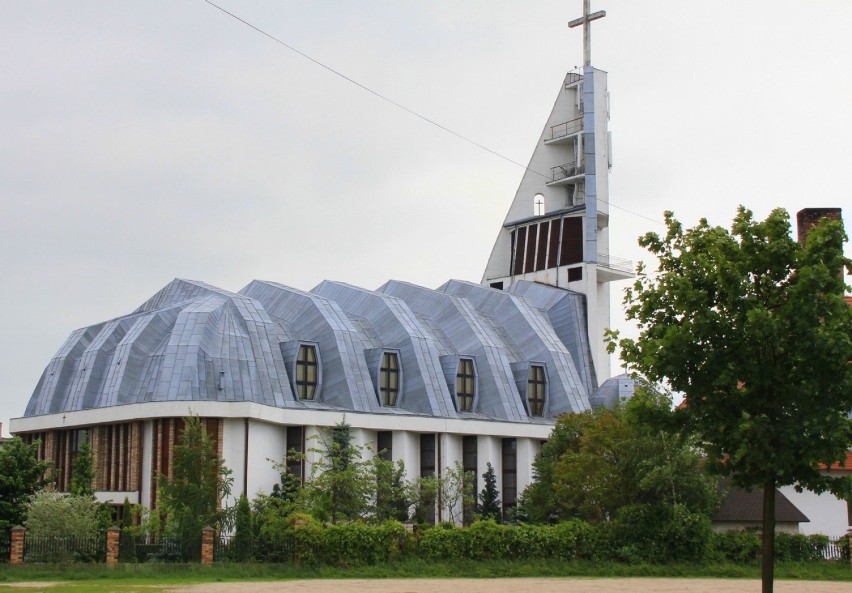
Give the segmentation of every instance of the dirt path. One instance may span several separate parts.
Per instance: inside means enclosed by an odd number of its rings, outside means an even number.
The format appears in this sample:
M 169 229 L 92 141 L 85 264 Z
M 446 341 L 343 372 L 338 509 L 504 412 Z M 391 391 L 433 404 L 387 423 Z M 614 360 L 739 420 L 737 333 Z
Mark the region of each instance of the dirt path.
M 498 579 L 447 579 L 317 580 L 237 583 L 212 583 L 167 589 L 168 593 L 525 593 L 670 593 L 678 592 L 701 593 L 759 593 L 761 588 L 758 580 L 626 578 L 619 579 L 533 578 L 502 578 Z M 849 582 L 776 581 L 774 590 L 778 593 L 850 593 L 852 586 Z

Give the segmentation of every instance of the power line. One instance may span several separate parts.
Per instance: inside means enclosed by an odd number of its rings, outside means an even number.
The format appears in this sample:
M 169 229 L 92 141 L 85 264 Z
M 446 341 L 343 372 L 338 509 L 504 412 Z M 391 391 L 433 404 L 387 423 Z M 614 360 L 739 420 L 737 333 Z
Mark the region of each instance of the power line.
M 204 0 L 206 3 L 269 39 L 352 84 L 382 100 L 470 144 L 523 169 L 541 176 L 546 179 L 550 179 L 550 176 L 535 170 L 493 150 L 474 140 L 447 127 L 376 91 L 318 60 L 224 8 L 209 0 Z M 663 225 L 660 221 L 603 200 L 599 200 L 611 207 L 658 224 Z

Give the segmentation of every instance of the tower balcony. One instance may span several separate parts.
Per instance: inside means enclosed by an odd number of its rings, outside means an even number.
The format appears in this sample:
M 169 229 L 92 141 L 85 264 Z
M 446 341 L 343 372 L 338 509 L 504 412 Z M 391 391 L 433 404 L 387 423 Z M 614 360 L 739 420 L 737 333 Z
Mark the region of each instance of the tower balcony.
M 559 144 L 572 142 L 575 136 L 582 132 L 583 128 L 583 116 L 549 127 L 549 137 L 545 137 L 544 144 L 548 145 L 553 144 Z
M 584 167 L 575 162 L 571 162 L 556 166 L 551 168 L 551 175 L 552 179 L 545 184 L 549 186 L 560 186 L 575 182 L 583 177 L 584 173 Z
M 567 73 L 564 83 L 565 89 L 567 89 L 583 81 L 583 75 L 578 71 L 572 71 Z
M 629 279 L 634 277 L 633 266 L 633 261 L 612 256 L 608 254 L 597 253 L 597 260 L 598 280 L 604 282 L 608 282 Z

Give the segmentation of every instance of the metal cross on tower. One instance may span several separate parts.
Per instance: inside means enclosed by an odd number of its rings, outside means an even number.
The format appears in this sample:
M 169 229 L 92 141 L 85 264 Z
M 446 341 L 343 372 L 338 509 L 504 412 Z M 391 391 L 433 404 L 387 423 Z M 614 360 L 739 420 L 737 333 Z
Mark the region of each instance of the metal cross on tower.
M 591 50 L 590 27 L 591 21 L 607 16 L 605 11 L 599 11 L 590 14 L 590 0 L 584 0 L 584 12 L 583 17 L 570 21 L 567 25 L 572 28 L 583 25 L 584 47 L 584 66 L 591 66 Z

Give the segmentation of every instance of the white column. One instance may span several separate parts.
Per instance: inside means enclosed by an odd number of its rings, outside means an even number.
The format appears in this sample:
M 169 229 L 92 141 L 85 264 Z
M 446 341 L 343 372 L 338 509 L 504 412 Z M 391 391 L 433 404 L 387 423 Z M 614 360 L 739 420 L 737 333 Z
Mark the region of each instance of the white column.
M 246 442 L 245 423 L 244 418 L 223 418 L 222 454 L 224 465 L 231 470 L 234 481 L 231 495 L 228 500 L 223 500 L 224 506 L 233 506 L 234 503 L 244 491 L 245 480 L 247 468 L 245 466 L 245 446 Z
M 152 469 L 153 459 L 153 420 L 147 420 L 143 422 L 142 437 L 142 464 L 141 489 L 139 498 L 139 502 L 150 509 L 151 505 Z
M 274 485 L 280 483 L 280 471 L 275 468 L 275 464 L 286 464 L 286 426 L 250 420 L 248 427 L 247 481 L 247 495 L 250 499 L 259 492 L 270 493 Z
M 494 470 L 497 481 L 496 483 L 498 490 L 502 490 L 502 443 L 500 438 L 486 435 L 482 435 L 478 437 L 477 446 L 477 459 L 478 473 L 480 477 L 487 471 L 487 464 L 490 462 Z M 484 484 L 484 481 L 480 480 Z
M 395 463 L 398 460 L 402 460 L 405 466 L 406 472 L 406 479 L 412 481 L 419 477 L 420 473 L 419 433 L 404 431 L 393 431 L 392 440 L 392 456 Z
M 311 478 L 313 465 L 323 457 L 323 452 L 326 446 L 323 438 L 324 436 L 317 427 L 312 425 L 304 427 L 305 443 L 305 481 Z
M 523 491 L 533 480 L 533 463 L 537 454 L 540 449 L 540 441 L 536 439 L 524 438 L 517 438 L 517 485 L 519 498 Z

